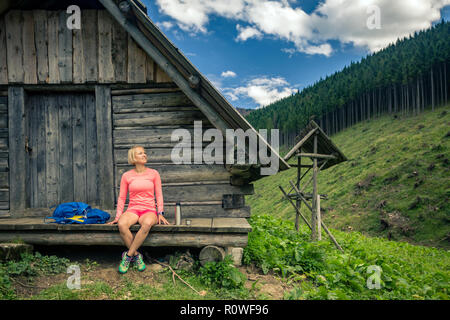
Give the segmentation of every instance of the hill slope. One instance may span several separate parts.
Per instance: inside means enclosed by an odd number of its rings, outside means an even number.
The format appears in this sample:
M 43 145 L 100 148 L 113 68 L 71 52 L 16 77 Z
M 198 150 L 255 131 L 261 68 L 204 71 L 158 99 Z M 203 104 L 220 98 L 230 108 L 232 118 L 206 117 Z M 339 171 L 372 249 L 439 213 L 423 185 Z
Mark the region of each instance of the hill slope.
M 449 203 L 450 189 L 449 168 L 450 113 L 448 106 L 434 111 L 427 111 L 417 116 L 403 117 L 399 115 L 389 115 L 369 121 L 362 122 L 331 137 L 333 141 L 350 160 L 319 173 L 318 183 L 319 193 L 328 195 L 328 199 L 321 202 L 323 219 L 328 227 L 348 231 L 359 231 L 366 235 L 386 237 L 393 240 L 404 240 L 414 244 L 419 244 L 445 248 L 450 248 L 450 207 Z M 296 168 L 266 177 L 255 182 L 255 194 L 246 198 L 247 202 L 252 208 L 252 215 L 269 214 L 294 221 L 295 215 L 294 209 L 283 197 L 278 187 L 280 185 L 286 190 L 290 190 L 289 180 L 296 181 Z M 303 205 L 303 214 L 308 213 Z

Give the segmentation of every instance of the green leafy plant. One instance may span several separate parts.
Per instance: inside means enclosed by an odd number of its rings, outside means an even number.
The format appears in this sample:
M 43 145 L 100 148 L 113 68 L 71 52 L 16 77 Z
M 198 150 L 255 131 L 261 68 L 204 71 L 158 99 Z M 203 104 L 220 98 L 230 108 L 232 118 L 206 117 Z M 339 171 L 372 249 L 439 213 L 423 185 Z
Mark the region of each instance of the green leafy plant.
M 223 261 L 217 262 L 208 262 L 203 266 L 199 270 L 200 278 L 203 283 L 207 285 L 211 285 L 215 286 L 219 288 L 230 289 L 239 289 L 243 288 L 246 278 L 244 274 L 240 272 L 237 268 L 233 266 L 231 255 L 227 255 Z

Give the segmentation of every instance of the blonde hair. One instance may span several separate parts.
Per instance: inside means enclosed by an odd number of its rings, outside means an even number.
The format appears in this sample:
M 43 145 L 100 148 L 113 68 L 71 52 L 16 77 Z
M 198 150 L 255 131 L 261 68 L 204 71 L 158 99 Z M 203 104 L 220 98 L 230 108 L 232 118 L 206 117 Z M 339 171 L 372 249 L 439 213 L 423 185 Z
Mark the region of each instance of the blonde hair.
M 137 148 L 141 148 L 145 150 L 144 147 L 143 147 L 139 145 L 133 145 L 128 151 L 128 163 L 132 165 L 134 165 L 136 160 L 135 159 L 135 151 Z

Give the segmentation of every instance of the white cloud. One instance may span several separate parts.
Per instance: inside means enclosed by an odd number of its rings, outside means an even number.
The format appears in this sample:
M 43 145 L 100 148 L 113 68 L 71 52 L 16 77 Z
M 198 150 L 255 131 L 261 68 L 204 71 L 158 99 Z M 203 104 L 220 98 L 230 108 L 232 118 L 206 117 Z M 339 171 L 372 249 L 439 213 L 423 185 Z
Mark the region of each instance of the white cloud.
M 258 29 L 251 27 L 243 27 L 238 24 L 236 27 L 239 33 L 237 37 L 236 36 L 236 41 L 245 41 L 251 38 L 261 39 L 263 37 L 263 33 L 258 30 Z
M 161 27 L 167 30 L 168 30 L 174 27 L 174 24 L 172 22 L 168 21 L 164 21 L 157 24 L 161 29 Z
M 312 54 L 331 55 L 333 50 L 328 41 L 337 40 L 345 44 L 352 44 L 359 47 L 363 47 L 373 52 L 380 50 L 396 40 L 409 35 L 416 31 L 430 27 L 433 22 L 441 19 L 440 10 L 445 6 L 450 4 L 450 0 L 323 0 L 313 12 L 309 14 L 302 10 L 301 1 L 285 0 L 276 1 L 272 0 L 155 0 L 161 12 L 173 18 L 181 29 L 191 32 L 199 32 L 206 33 L 210 15 L 215 15 L 241 22 L 236 27 L 238 34 L 235 40 L 240 41 L 267 36 L 274 37 L 293 44 L 297 51 Z M 367 9 L 376 6 L 380 10 L 380 29 L 369 28 L 367 24 L 373 14 Z
M 229 71 L 222 72 L 221 75 L 222 77 L 229 78 L 229 77 L 233 78 L 237 76 L 238 75 L 234 72 L 229 70 Z
M 257 103 L 259 107 L 263 107 L 269 105 L 269 104 L 286 97 L 296 92 L 296 89 L 292 88 L 284 78 L 280 77 L 274 77 L 270 78 L 266 77 L 256 78 L 250 81 L 244 86 L 233 88 L 228 88 L 224 89 L 224 93 L 233 101 L 239 100 L 241 98 L 245 98 L 249 97 Z

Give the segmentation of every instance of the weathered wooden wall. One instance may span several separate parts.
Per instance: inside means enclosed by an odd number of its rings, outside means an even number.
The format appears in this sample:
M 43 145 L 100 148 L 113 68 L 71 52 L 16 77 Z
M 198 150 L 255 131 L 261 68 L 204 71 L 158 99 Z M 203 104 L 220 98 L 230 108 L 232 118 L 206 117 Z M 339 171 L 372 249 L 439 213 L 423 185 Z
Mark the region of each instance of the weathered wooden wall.
M 0 17 L 0 84 L 73 84 L 96 83 L 152 83 L 173 82 L 169 78 L 109 14 L 106 10 L 81 10 L 81 29 L 69 29 L 65 24 L 69 15 L 64 11 L 31 10 L 27 11 L 17 10 L 12 10 Z
M 8 103 L 6 93 L 4 95 L 0 92 L 0 216 L 6 214 L 9 210 L 9 173 L 8 158 L 9 154 L 8 141 L 9 137 L 8 126 Z
M 214 127 L 204 115 L 154 62 L 111 17 L 105 10 L 82 10 L 81 30 L 69 30 L 66 26 L 66 11 L 33 10 L 29 11 L 10 11 L 0 17 L 0 85 L 8 85 L 8 97 L 0 97 L 0 210 L 15 212 L 25 211 L 30 208 L 45 208 L 58 202 L 81 201 L 109 211 L 116 206 L 122 174 L 133 167 L 127 163 L 127 151 L 132 145 L 139 144 L 145 147 L 149 158 L 148 167 L 158 170 L 161 176 L 167 217 L 173 218 L 176 202 L 181 202 L 183 218 L 250 217 L 250 208 L 245 206 L 244 195 L 253 193 L 253 185 L 232 186 L 230 173 L 223 164 L 174 164 L 171 160 L 172 148 L 178 143 L 171 141 L 172 131 L 180 127 L 194 132 L 194 120 L 202 120 L 203 131 Z M 9 178 L 9 168 L 15 180 L 12 184 Z M 30 146 L 32 150 L 25 151 L 24 145 Z M 158 83 L 173 83 L 164 86 Z M 58 154 L 51 149 L 60 149 Z M 97 167 L 89 169 L 89 164 Z
M 194 121 L 202 121 L 203 132 L 213 126 L 195 105 L 194 106 L 182 92 L 176 92 L 117 95 L 112 97 L 113 119 L 113 134 L 115 173 L 116 202 L 120 186 L 120 180 L 123 173 L 133 168 L 127 161 L 127 151 L 133 145 L 138 144 L 146 148 L 148 156 L 148 166 L 159 171 L 162 180 L 165 210 L 169 217 L 173 216 L 176 202 L 182 202 L 183 217 L 247 217 L 251 214 L 249 208 L 243 205 L 239 208 L 227 209 L 222 209 L 222 202 L 224 194 L 231 194 L 244 195 L 253 193 L 253 185 L 237 186 L 231 185 L 230 180 L 231 175 L 225 168 L 223 164 L 193 164 L 174 164 L 171 159 L 172 148 L 178 143 L 171 140 L 172 131 L 179 128 L 185 128 L 192 132 L 192 143 L 193 141 Z M 195 149 L 190 149 L 193 158 Z

